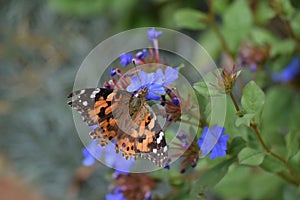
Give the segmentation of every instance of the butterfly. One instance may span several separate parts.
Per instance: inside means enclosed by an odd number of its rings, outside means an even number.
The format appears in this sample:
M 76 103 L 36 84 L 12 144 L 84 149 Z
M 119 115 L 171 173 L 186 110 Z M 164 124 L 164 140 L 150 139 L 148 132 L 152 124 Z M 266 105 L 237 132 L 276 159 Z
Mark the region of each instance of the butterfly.
M 166 167 L 168 160 L 168 146 L 165 139 L 165 135 L 159 124 L 155 114 L 147 103 L 146 100 L 148 89 L 146 87 L 133 94 L 124 90 L 116 90 L 105 88 L 92 88 L 80 90 L 71 93 L 68 97 L 73 99 L 67 104 L 79 112 L 84 122 L 86 122 L 88 126 L 96 126 L 96 128 L 89 133 L 92 139 L 99 140 L 99 145 L 104 146 L 111 142 L 115 143 L 116 153 L 121 152 L 125 159 L 142 157 L 149 160 L 159 167 Z

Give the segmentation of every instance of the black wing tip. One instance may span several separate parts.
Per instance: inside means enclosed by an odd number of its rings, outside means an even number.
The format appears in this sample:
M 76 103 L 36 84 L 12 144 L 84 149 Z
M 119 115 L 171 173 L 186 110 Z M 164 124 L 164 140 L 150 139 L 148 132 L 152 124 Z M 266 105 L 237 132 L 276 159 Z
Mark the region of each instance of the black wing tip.
M 67 104 L 72 107 L 73 103 L 72 101 L 68 101 Z
M 69 98 L 70 98 L 74 96 L 74 92 L 72 92 L 66 97 Z

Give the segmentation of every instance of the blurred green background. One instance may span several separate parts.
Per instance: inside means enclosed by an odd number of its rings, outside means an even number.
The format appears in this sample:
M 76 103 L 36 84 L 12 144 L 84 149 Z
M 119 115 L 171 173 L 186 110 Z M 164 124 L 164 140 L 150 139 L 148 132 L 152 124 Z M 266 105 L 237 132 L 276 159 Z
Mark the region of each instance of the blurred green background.
M 30 1 L 20 0 L 2 1 L 0 3 L 0 97 L 0 125 L 1 129 L 0 150 L 0 199 L 64 199 L 83 157 L 81 153 L 82 145 L 75 129 L 71 110 L 66 103 L 66 97 L 72 89 L 74 79 L 78 68 L 85 57 L 98 43 L 113 35 L 131 28 L 149 26 L 174 27 L 173 10 L 183 5 L 195 7 L 201 7 L 206 2 L 186 1 L 172 1 L 158 0 L 152 1 L 124 0 L 50 0 L 46 1 L 34 0 Z M 80 194 L 80 199 L 102 199 L 108 190 L 108 183 L 103 175 L 108 169 L 99 164 L 101 170 L 97 170 L 93 176 L 84 187 Z
M 0 145 L 0 200 L 13 199 L 19 200 L 36 199 L 66 199 L 71 184 L 81 164 L 82 157 L 81 150 L 83 146 L 78 136 L 73 122 L 71 109 L 66 104 L 66 97 L 72 89 L 74 78 L 81 63 L 86 56 L 98 43 L 115 34 L 136 27 L 164 27 L 179 30 L 198 40 L 204 27 L 197 22 L 184 21 L 180 19 L 186 17 L 185 11 L 175 12 L 182 8 L 191 8 L 205 12 L 209 9 L 206 1 L 184 0 L 112 0 L 108 1 L 100 0 L 35 0 L 29 1 L 21 0 L 1 1 L 0 6 L 0 121 L 1 134 Z M 77 199 L 103 199 L 108 190 L 109 180 L 108 169 L 104 166 L 98 165 L 93 176 L 84 184 Z M 209 29 L 203 36 L 203 44 L 217 61 L 221 60 L 222 45 Z M 254 22 L 263 27 L 275 15 L 264 4 L 258 19 Z M 230 28 L 225 36 L 239 38 L 238 43 L 231 43 L 230 50 L 238 47 L 244 36 L 237 37 L 245 33 L 244 27 L 236 27 L 239 32 L 231 35 Z M 221 16 L 233 1 L 227 0 L 217 0 L 216 9 Z M 285 37 L 277 29 L 273 27 L 275 32 L 281 37 Z M 293 1 L 293 4 L 299 7 L 299 1 Z M 280 63 L 286 63 L 287 59 L 281 59 Z M 233 25 L 239 25 L 239 21 L 234 21 Z M 279 54 L 282 53 L 282 48 L 278 47 Z M 192 11 L 186 15 L 193 15 Z M 249 1 L 250 4 L 257 1 Z M 257 32 L 261 35 L 265 32 Z M 217 20 L 222 22 L 222 18 Z M 226 64 L 226 60 L 221 62 Z M 180 29 L 184 27 L 189 29 Z

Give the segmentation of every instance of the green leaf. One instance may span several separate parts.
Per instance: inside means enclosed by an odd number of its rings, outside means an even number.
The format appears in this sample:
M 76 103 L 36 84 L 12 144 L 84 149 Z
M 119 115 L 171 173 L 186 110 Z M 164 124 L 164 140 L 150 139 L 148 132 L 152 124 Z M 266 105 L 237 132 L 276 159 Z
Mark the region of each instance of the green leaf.
M 262 163 L 265 156 L 265 153 L 257 150 L 246 147 L 238 154 L 239 163 L 242 164 L 254 166 L 257 166 L 261 164 Z
M 230 5 L 230 4 L 229 0 L 216 0 L 212 1 L 213 3 L 213 7 L 216 13 L 223 15 L 227 10 Z
M 246 142 L 243 138 L 238 136 L 239 137 L 234 137 L 229 146 L 229 147 L 228 151 L 230 155 L 237 155 L 240 151 L 246 147 Z
M 299 168 L 300 164 L 300 151 L 298 151 L 289 161 L 289 162 L 291 166 L 295 171 L 297 174 L 300 174 L 300 166 Z
M 206 190 L 206 189 L 214 186 L 227 174 L 229 166 L 233 163 L 235 162 L 236 158 L 232 158 L 227 160 L 226 160 L 215 166 L 204 173 L 195 181 L 192 187 L 190 194 L 193 198 L 191 199 L 194 199 L 199 198 L 199 194 L 200 194 Z
M 274 17 L 276 13 L 275 12 L 270 5 L 269 2 L 265 1 L 260 1 L 257 6 L 257 8 L 255 14 L 255 20 L 259 23 L 263 25 L 267 23 L 270 19 Z
M 290 0 L 275 0 L 272 4 L 275 10 L 277 10 L 277 12 L 283 14 L 281 15 L 287 19 L 290 19 L 294 13 L 295 9 L 292 6 Z
M 291 54 L 297 46 L 295 41 L 291 39 L 287 39 L 279 41 L 278 41 L 272 44 L 271 45 L 272 49 L 271 47 L 270 56 L 273 57 L 279 55 L 284 55 Z
M 240 45 L 241 42 L 247 37 L 251 30 L 252 24 L 252 14 L 250 9 L 246 0 L 237 0 L 232 3 L 228 9 L 224 14 L 224 26 L 222 27 L 222 31 L 226 41 L 227 42 L 229 47 L 232 52 L 236 52 L 236 50 Z
M 194 9 L 186 8 L 181 9 L 177 10 L 174 16 L 175 23 L 176 23 L 178 27 L 183 28 L 185 28 L 195 30 L 201 30 L 206 28 L 206 23 L 205 25 L 204 21 L 206 17 L 206 14 Z
M 254 81 L 250 81 L 243 89 L 243 93 L 241 101 L 241 103 L 246 112 L 250 114 L 253 113 L 257 114 L 256 115 L 260 113 L 263 107 L 265 100 L 265 95 L 263 91 L 260 88 Z
M 220 183 L 214 188 L 214 192 L 215 192 L 224 199 L 247 199 L 251 200 L 280 199 L 281 191 L 283 180 L 275 175 L 270 173 L 266 173 L 261 170 L 254 170 L 249 167 L 240 165 L 238 166 L 232 165 L 228 173 Z
M 290 23 L 291 23 L 291 28 L 292 26 L 293 32 L 296 34 L 294 35 L 300 36 L 300 25 L 299 27 L 300 21 L 300 13 L 298 10 L 298 14 L 297 12 L 296 16 L 294 16 Z
M 65 1 L 57 0 L 50 0 L 49 3 L 52 9 L 56 10 L 65 14 L 77 15 L 83 17 L 87 16 L 100 15 L 98 14 L 104 11 L 104 10 L 109 8 L 109 2 L 105 1 L 91 1 L 87 2 L 83 0 L 63 0 Z
M 210 95 L 208 88 L 208 87 L 205 81 L 201 81 L 194 84 L 194 89 L 196 89 L 202 96 L 209 97 Z
M 283 171 L 286 169 L 286 166 L 280 161 L 276 158 L 270 155 L 266 155 L 263 161 L 260 166 L 265 170 L 269 172 L 276 173 Z
M 293 100 L 295 93 L 290 89 L 281 85 L 280 85 L 269 88 L 266 94 L 266 99 L 264 108 L 262 114 L 262 118 L 264 119 L 262 122 L 262 132 L 265 134 L 274 134 L 274 132 L 278 132 L 285 129 L 293 119 L 291 114 L 295 109 L 291 106 L 291 102 L 293 102 Z
M 215 187 L 213 191 L 224 199 L 250 199 L 254 200 L 271 199 L 277 199 L 281 195 L 282 187 L 282 183 L 284 183 L 281 178 L 271 173 L 266 173 L 261 170 L 254 170 L 249 167 L 240 165 L 238 166 L 232 165 L 228 173 L 220 183 Z
M 265 29 L 259 28 L 260 27 L 256 27 L 251 30 L 251 37 L 253 42 L 258 45 L 262 45 L 275 43 L 275 42 L 279 40 L 275 37 L 273 33 Z
M 194 84 L 194 88 L 202 95 L 210 98 L 211 96 L 220 95 L 220 93 L 212 84 L 216 85 L 218 84 L 218 80 L 216 76 L 215 77 L 214 73 L 217 74 L 221 73 L 217 70 L 213 72 L 215 73 L 210 72 L 205 75 L 203 79 L 203 81 L 200 81 Z
M 250 123 L 253 118 L 255 115 L 256 114 L 245 114 L 241 117 L 237 118 L 235 123 L 237 127 L 241 126 L 242 125 L 250 126 Z
M 217 40 L 216 37 L 217 37 L 215 32 L 211 29 L 209 29 L 202 33 L 201 34 L 200 39 L 200 43 L 203 47 L 213 59 L 217 59 L 219 56 L 221 51 L 221 47 L 220 40 Z
M 298 138 L 299 132 L 294 131 L 290 131 L 288 135 L 287 135 L 285 139 L 286 139 L 286 144 L 288 152 L 288 158 L 290 158 L 296 154 L 299 150 L 299 136 Z

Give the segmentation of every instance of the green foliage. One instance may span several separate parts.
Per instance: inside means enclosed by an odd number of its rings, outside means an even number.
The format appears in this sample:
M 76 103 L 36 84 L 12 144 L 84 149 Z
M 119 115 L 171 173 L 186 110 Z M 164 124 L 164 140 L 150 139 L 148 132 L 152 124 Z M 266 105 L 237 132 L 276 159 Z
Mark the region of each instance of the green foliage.
M 241 75 L 238 79 L 232 92 L 240 111 L 239 113 L 228 95 L 225 103 L 226 111 L 224 126 L 229 137 L 227 153 L 225 157 L 212 160 L 200 158 L 197 165 L 194 169 L 189 166 L 184 174 L 179 173 L 181 159 L 172 165 L 170 170 L 162 170 L 149 174 L 156 179 L 158 184 L 153 193 L 154 199 L 204 199 L 210 196 L 223 199 L 279 199 L 289 200 L 300 199 L 300 150 L 300 92 L 299 74 L 294 80 L 286 82 L 276 82 L 272 80 L 273 74 L 285 69 L 292 59 L 300 56 L 300 17 L 299 2 L 290 0 L 257 1 L 243 0 L 182 1 L 154 0 L 150 1 L 124 0 L 103 1 L 99 0 L 63 0 L 33 1 L 27 2 L 12 0 L 0 7 L 1 23 L 0 24 L 2 41 L 0 65 L 1 80 L 0 123 L 1 127 L 0 156 L 5 158 L 16 175 L 25 183 L 42 194 L 47 199 L 65 199 L 72 183 L 81 166 L 82 157 L 81 152 L 82 144 L 76 134 L 71 112 L 66 106 L 66 95 L 71 91 L 76 71 L 87 53 L 100 41 L 120 31 L 143 26 L 157 26 L 182 30 L 200 43 L 219 67 L 231 68 L 234 63 L 237 70 L 242 69 Z M 194 128 L 198 134 L 195 140 L 199 138 L 204 127 L 211 123 L 213 101 L 225 95 L 218 90 L 218 80 L 214 74 L 209 71 L 203 79 L 190 81 L 196 90 L 201 112 L 201 127 Z M 97 165 L 91 175 L 80 182 L 80 190 L 77 199 L 104 199 L 112 180 L 112 171 L 101 165 Z M 167 139 L 173 138 L 172 131 L 167 131 Z M 257 136 L 255 130 L 261 137 L 265 147 Z M 270 153 L 270 151 L 279 156 L 284 162 Z M 245 48 L 243 44 L 249 44 L 250 50 Z M 267 50 L 265 54 L 261 53 L 265 46 Z M 192 120 L 183 116 L 185 121 Z M 187 71 L 187 78 L 192 72 Z M 249 69 L 254 65 L 255 69 Z
M 286 137 L 286 144 L 288 152 L 288 158 L 290 158 L 294 156 L 299 150 L 299 145 L 300 147 L 299 140 L 299 131 L 293 131 L 293 130 L 289 132 Z
M 242 116 L 237 118 L 236 122 L 235 123 L 238 128 L 240 126 L 243 125 L 249 126 L 254 116 L 255 118 L 255 114 L 245 114 Z
M 259 121 L 260 119 L 261 112 L 263 108 L 265 101 L 265 95 L 263 91 L 258 87 L 254 81 L 250 81 L 243 89 L 243 93 L 242 95 L 241 104 L 243 108 L 247 114 L 237 120 L 236 123 L 238 126 L 240 123 L 244 123 L 249 126 L 251 122 L 251 119 L 255 118 L 255 121 Z
M 251 81 L 244 87 L 242 96 L 241 103 L 246 112 L 250 114 L 254 113 L 254 114 L 258 115 L 261 111 L 265 102 L 265 96 L 263 91 L 258 87 L 254 81 Z
M 231 164 L 235 162 L 235 159 L 233 158 L 224 161 L 215 166 L 202 174 L 194 183 L 191 190 L 191 194 L 192 199 L 196 199 L 199 198 L 200 194 L 206 190 L 208 188 L 215 186 L 226 174 Z
M 216 190 L 217 194 L 222 195 L 226 200 L 232 197 L 240 199 L 250 198 L 249 199 L 257 200 L 269 198 L 274 199 L 282 199 L 280 197 L 283 185 L 283 181 L 279 178 L 272 174 L 261 172 L 263 171 L 257 170 L 255 171 L 247 167 L 239 166 L 233 166 L 229 171 L 222 181 L 216 186 Z
M 258 150 L 253 149 L 246 147 L 248 148 L 244 148 L 238 155 L 239 163 L 244 165 L 257 166 L 261 164 L 263 162 L 265 154 L 262 152 Z
M 272 43 L 272 48 L 270 52 L 270 55 L 273 57 L 280 55 L 291 55 L 295 49 L 296 47 L 296 45 L 292 39 L 288 39 L 284 40 L 280 40 L 273 44 Z
M 299 10 L 291 20 L 291 25 L 292 29 L 297 36 L 299 37 L 300 35 L 300 26 L 299 28 L 300 20 L 300 13 Z
M 206 24 L 202 22 L 206 19 L 206 14 L 203 13 L 197 10 L 191 9 L 185 8 L 187 9 L 181 9 L 177 10 L 174 16 L 175 22 L 179 28 L 184 28 L 196 30 L 201 30 L 206 28 Z
M 224 21 L 223 27 L 222 28 L 222 32 L 224 35 L 225 39 L 228 43 L 229 48 L 233 52 L 238 48 L 240 44 L 247 36 L 250 32 L 252 27 L 252 14 L 246 0 L 235 0 L 229 7 L 223 17 Z
M 275 17 L 276 13 L 275 12 L 272 8 L 268 1 L 262 1 L 257 5 L 258 7 L 255 13 L 254 14 L 255 21 L 259 24 L 263 25 L 267 23 L 268 23 L 268 21 L 274 17 Z
M 291 125 L 292 119 L 293 118 L 292 114 L 294 109 L 290 106 L 292 104 L 293 100 L 293 93 L 291 90 L 281 86 L 275 86 L 277 87 L 270 88 L 266 95 L 265 106 L 263 110 L 262 116 L 263 120 L 263 129 L 267 134 L 271 134 L 275 132 L 278 132 L 282 130 L 286 127 Z M 284 115 L 282 114 L 283 112 L 284 110 Z
M 265 170 L 269 172 L 276 173 L 284 171 L 286 167 L 284 165 L 282 162 L 272 156 L 268 155 L 266 155 L 263 161 L 260 166 Z
M 246 147 L 246 142 L 242 137 L 238 136 L 236 138 L 235 136 L 232 140 L 229 148 L 228 151 L 230 155 L 234 155 L 234 156 L 238 154 L 240 151 Z

